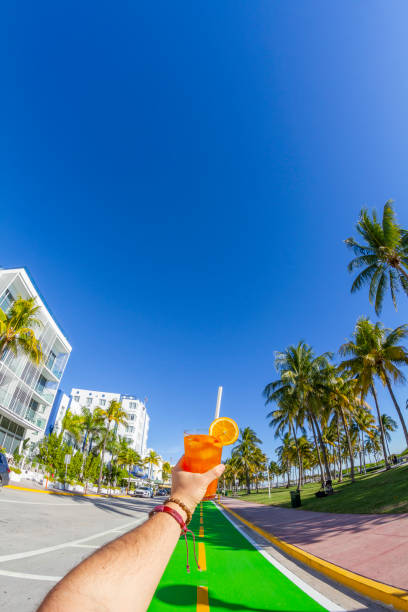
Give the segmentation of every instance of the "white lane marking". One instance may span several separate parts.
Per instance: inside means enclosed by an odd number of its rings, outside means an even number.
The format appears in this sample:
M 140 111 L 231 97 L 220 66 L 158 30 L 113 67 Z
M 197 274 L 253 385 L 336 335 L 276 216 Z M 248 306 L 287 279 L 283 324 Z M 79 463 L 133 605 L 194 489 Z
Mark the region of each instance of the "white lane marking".
M 0 556 L 0 563 L 12 560 L 21 559 L 51 552 L 71 546 L 74 544 L 81 544 L 106 535 L 111 533 L 115 533 L 116 528 L 108 530 L 87 537 L 71 541 L 56 545 L 29 551 Z M 145 521 L 147 516 L 122 525 L 123 529 L 135 527 Z
M 258 551 L 262 556 L 274 566 L 292 582 L 329 612 L 345 612 L 344 608 L 339 606 L 327 598 L 309 585 L 265 551 L 246 533 L 234 522 L 222 508 L 216 506 L 218 509 L 225 517 Z
M 0 570 L 0 575 L 9 577 L 18 578 L 22 578 L 34 580 L 51 581 L 55 582 L 61 580 L 62 577 L 56 576 L 51 576 L 34 574 L 30 574 L 10 571 L 4 570 Z
M 0 499 L 1 504 L 2 503 L 13 503 L 22 504 L 39 505 L 60 506 L 71 506 L 73 505 L 69 503 L 65 503 L 61 502 L 62 503 L 54 502 L 39 502 L 25 501 Z
M 71 547 L 90 548 L 88 549 L 97 549 L 101 548 L 102 544 L 101 546 L 90 545 L 84 544 L 71 544 Z

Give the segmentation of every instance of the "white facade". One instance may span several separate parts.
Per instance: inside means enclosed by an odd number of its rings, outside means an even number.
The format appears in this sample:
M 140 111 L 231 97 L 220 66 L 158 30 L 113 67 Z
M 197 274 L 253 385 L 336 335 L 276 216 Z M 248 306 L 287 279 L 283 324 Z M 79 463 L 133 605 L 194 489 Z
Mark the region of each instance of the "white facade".
M 0 446 L 6 447 L 6 452 L 11 453 L 17 448 L 23 439 L 29 437 L 32 444 L 37 442 L 43 437 L 45 429 L 59 384 L 71 352 L 72 348 L 51 314 L 45 302 L 38 292 L 26 269 L 22 268 L 0 269 L 0 308 L 6 313 L 14 300 L 21 296 L 25 299 L 35 297 L 40 309 L 37 316 L 42 322 L 42 327 L 34 330 L 42 346 L 44 357 L 44 363 L 36 367 L 26 356 L 19 354 L 15 356 L 7 350 L 0 360 Z
M 119 425 L 117 429 L 117 434 L 122 437 L 126 438 L 130 447 L 137 451 L 143 457 L 146 450 L 150 418 L 147 412 L 145 404 L 139 399 L 133 396 L 101 391 L 73 388 L 71 391 L 71 400 L 70 409 L 73 414 L 79 414 L 82 406 L 87 407 L 93 411 L 96 407 L 107 408 L 111 400 L 121 402 L 122 408 L 128 415 L 126 425 Z

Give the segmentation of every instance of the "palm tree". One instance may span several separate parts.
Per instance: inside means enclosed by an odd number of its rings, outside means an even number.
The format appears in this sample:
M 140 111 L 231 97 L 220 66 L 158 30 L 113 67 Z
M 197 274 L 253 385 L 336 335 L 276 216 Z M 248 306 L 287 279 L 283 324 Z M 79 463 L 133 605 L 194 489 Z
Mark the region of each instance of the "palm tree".
M 272 480 L 272 484 L 275 476 L 278 477 L 280 474 L 280 470 L 279 466 L 276 461 L 271 460 L 268 467 L 269 474 Z
M 325 353 L 316 357 L 311 347 L 302 341 L 295 346 L 290 346 L 284 351 L 275 353 L 275 366 L 279 374 L 279 379 L 265 386 L 263 393 L 267 403 L 282 400 L 287 394 L 295 396 L 298 403 L 298 412 L 296 416 L 297 423 L 301 428 L 305 417 L 311 428 L 318 457 L 322 482 L 325 480 L 323 470 L 323 466 L 319 448 L 320 444 L 327 476 L 330 480 L 330 471 L 326 449 L 322 436 L 319 421 L 322 416 L 322 388 L 321 377 L 328 365 L 331 354 Z
M 269 426 L 274 428 L 275 432 L 274 434 L 275 438 L 281 437 L 287 427 L 294 440 L 296 449 L 298 465 L 298 478 L 297 489 L 300 490 L 302 483 L 302 463 L 300 455 L 300 451 L 296 433 L 297 425 L 297 418 L 299 418 L 299 403 L 297 400 L 296 395 L 286 390 L 280 394 L 281 398 L 278 402 L 278 408 L 267 415 L 270 420 Z M 268 398 L 266 402 L 267 403 L 274 400 Z
M 391 200 L 388 200 L 384 206 L 382 222 L 377 219 L 376 211 L 373 211 L 371 219 L 367 209 L 362 209 L 356 229 L 364 241 L 361 245 L 352 237 L 345 240 L 345 244 L 354 251 L 357 256 L 349 263 L 348 268 L 350 272 L 364 267 L 354 280 L 351 289 L 352 293 L 369 283 L 369 299 L 371 304 L 375 297 L 375 307 L 376 315 L 380 314 L 387 285 L 389 286 L 395 309 L 397 309 L 396 294 L 400 287 L 408 295 L 408 232 L 402 229 L 397 223 Z
M 70 436 L 68 440 L 68 444 L 71 445 L 72 439 L 74 440 L 74 448 L 80 442 L 82 434 L 82 421 L 80 416 L 72 413 L 68 408 L 62 420 L 62 430 L 61 428 L 62 440 L 65 430 Z
M 81 420 L 81 427 L 83 439 L 82 444 L 82 451 L 85 455 L 85 449 L 90 437 L 96 435 L 100 431 L 103 424 L 103 419 L 97 411 L 92 411 L 86 406 L 81 407 L 81 412 L 80 416 Z
M 130 472 L 132 466 L 141 466 L 142 462 L 140 455 L 134 449 L 127 447 L 129 448 L 123 448 L 119 453 L 117 461 L 119 465 L 123 465 L 127 466 L 128 470 L 128 483 L 127 485 L 126 494 L 128 493 L 130 482 Z
M 379 433 L 375 424 L 375 418 L 371 412 L 365 407 L 358 407 L 356 411 L 358 417 L 352 426 L 357 428 L 358 438 L 358 449 L 360 453 L 360 472 L 361 474 L 364 468 L 364 474 L 366 470 L 365 455 L 365 450 L 364 433 L 368 435 L 370 439 Z
M 36 297 L 25 299 L 19 297 L 13 303 L 7 313 L 3 312 L 0 308 L 0 361 L 6 350 L 11 351 L 15 357 L 21 352 L 37 365 L 43 361 L 43 353 L 40 341 L 37 339 L 34 329 L 43 327 L 43 324 L 37 316 L 41 306 L 36 305 Z
M 160 457 L 154 450 L 150 450 L 149 454 L 144 458 L 143 462 L 145 465 L 149 465 L 149 479 L 151 479 L 152 466 L 158 466 L 160 461 Z
M 250 494 L 250 479 L 254 464 L 254 454 L 258 448 L 258 444 L 262 443 L 255 433 L 249 426 L 240 430 L 241 436 L 236 445 L 232 450 L 232 454 L 244 475 L 246 483 L 247 493 Z
M 168 481 L 171 473 L 171 466 L 169 462 L 164 462 L 162 465 L 162 479 L 164 483 Z
M 293 440 L 288 431 L 281 439 L 282 443 L 276 450 L 277 455 L 280 469 L 282 475 L 287 474 L 287 483 L 286 488 L 290 488 L 290 482 L 291 468 L 293 463 L 293 459 L 294 455 L 293 450 L 294 445 Z
M 103 409 L 98 406 L 95 410 L 97 413 L 98 417 L 106 423 L 106 432 L 103 439 L 101 454 L 101 461 L 97 492 L 100 493 L 103 470 L 104 457 L 107 439 L 110 431 L 111 424 L 114 423 L 117 425 L 121 424 L 125 425 L 126 423 L 127 413 L 122 408 L 121 403 L 115 400 L 111 400 L 107 409 Z
M 353 358 L 342 362 L 342 367 L 348 369 L 359 376 L 361 389 L 366 393 L 370 387 L 377 405 L 377 399 L 374 384 L 374 377 L 377 376 L 389 392 L 399 417 L 408 446 L 408 430 L 401 410 L 392 389 L 390 378 L 392 378 L 394 383 L 403 383 L 407 380 L 398 366 L 408 364 L 408 350 L 399 342 L 408 336 L 408 325 L 402 325 L 392 330 L 386 329 L 379 323 L 374 324 L 367 318 L 361 317 L 357 322 L 353 336 L 354 340 L 347 342 L 341 347 L 340 352 L 345 356 L 349 355 Z M 385 451 L 384 432 L 380 415 L 378 414 L 379 424 L 383 441 L 383 446 Z
M 382 424 L 388 452 L 388 456 L 390 456 L 389 443 L 391 441 L 391 437 L 390 432 L 394 432 L 398 427 L 397 423 L 393 418 L 388 415 L 383 413 L 381 416 Z
M 260 491 L 259 490 L 258 486 L 259 484 L 259 480 L 263 479 L 265 471 L 267 468 L 267 458 L 260 448 L 256 448 L 253 455 L 252 471 L 252 475 L 255 482 L 256 492 Z

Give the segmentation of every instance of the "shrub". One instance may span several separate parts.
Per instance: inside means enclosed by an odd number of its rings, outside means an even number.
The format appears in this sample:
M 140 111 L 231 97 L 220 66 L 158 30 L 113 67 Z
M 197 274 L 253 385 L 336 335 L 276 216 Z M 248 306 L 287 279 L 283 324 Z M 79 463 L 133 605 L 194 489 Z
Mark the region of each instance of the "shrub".
M 10 466 L 10 470 L 11 472 L 15 472 L 17 474 L 21 474 L 22 472 L 22 470 L 16 467 L 12 466 Z

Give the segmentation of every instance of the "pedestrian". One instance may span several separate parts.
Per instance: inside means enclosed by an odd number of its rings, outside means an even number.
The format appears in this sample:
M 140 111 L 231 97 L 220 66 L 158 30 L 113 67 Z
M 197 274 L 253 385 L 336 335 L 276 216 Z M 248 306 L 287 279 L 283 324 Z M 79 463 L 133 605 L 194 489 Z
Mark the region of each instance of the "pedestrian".
M 148 607 L 167 564 L 180 536 L 180 528 L 184 531 L 198 503 L 202 500 L 209 484 L 223 473 L 225 466 L 220 464 L 203 474 L 190 473 L 182 470 L 182 458 L 172 471 L 172 484 L 170 500 L 163 505 L 156 506 L 147 521 L 140 526 L 106 545 L 93 554 L 69 572 L 50 592 L 36 612 L 71 612 L 75 610 L 82 612 L 145 612 Z

